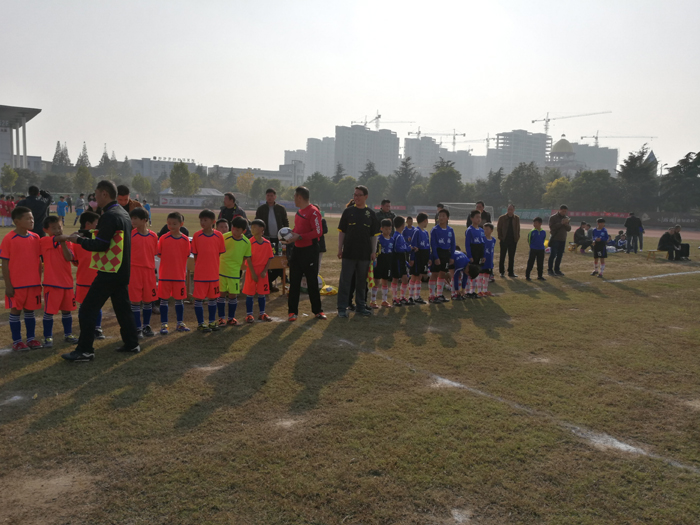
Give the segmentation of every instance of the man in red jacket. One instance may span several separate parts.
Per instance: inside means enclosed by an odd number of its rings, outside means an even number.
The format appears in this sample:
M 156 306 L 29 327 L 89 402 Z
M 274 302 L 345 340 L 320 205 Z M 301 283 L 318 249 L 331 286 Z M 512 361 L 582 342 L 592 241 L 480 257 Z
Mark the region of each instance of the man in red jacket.
M 288 298 L 289 322 L 297 320 L 299 299 L 302 277 L 306 277 L 310 302 L 316 319 L 327 319 L 322 309 L 318 284 L 318 271 L 319 249 L 318 242 L 322 234 L 322 218 L 319 210 L 314 206 L 310 204 L 310 194 L 308 188 L 300 186 L 295 189 L 294 198 L 295 205 L 300 209 L 295 216 L 292 238 L 287 241 L 288 244 L 295 243 L 289 260 L 290 272 L 290 288 Z

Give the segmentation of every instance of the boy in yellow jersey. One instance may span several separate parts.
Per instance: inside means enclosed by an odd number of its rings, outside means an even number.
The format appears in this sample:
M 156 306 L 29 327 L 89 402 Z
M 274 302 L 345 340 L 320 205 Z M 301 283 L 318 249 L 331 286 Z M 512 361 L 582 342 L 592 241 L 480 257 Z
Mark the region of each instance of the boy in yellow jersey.
M 241 270 L 246 259 L 251 258 L 251 244 L 249 240 L 244 234 L 248 227 L 247 220 L 240 216 L 236 216 L 231 223 L 231 231 L 223 233 L 226 252 L 220 255 L 219 279 L 221 296 L 217 300 L 219 319 L 219 326 L 229 325 L 234 326 L 238 324 L 235 315 L 237 304 L 237 296 L 241 290 Z M 228 225 L 227 219 L 219 219 L 216 226 L 219 231 Z M 225 293 L 228 297 L 229 313 L 227 322 L 225 315 L 226 301 Z

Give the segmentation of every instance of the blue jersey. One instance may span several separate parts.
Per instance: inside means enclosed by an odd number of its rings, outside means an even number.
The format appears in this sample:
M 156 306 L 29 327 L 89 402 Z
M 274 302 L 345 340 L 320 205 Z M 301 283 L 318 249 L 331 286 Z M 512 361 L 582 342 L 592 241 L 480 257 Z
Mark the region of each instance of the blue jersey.
M 465 236 L 465 252 L 468 258 L 473 259 L 471 246 L 474 244 L 484 244 L 485 240 L 485 236 L 483 228 L 476 228 L 473 226 L 469 226 L 466 231 Z M 479 263 L 479 261 L 474 261 L 475 263 Z
M 406 241 L 402 233 L 394 232 L 393 236 L 394 244 L 394 252 L 400 254 L 407 253 L 411 252 L 411 246 Z
M 411 242 L 411 246 L 417 248 L 420 250 L 430 250 L 430 240 L 429 235 L 427 231 L 420 228 L 417 228 L 412 237 Z M 411 260 L 415 260 L 415 251 L 411 255 Z
M 382 233 L 378 238 L 377 253 L 380 255 L 385 255 L 394 253 L 395 249 L 395 236 L 390 236 L 387 240 Z
M 532 229 L 528 235 L 528 243 L 531 249 L 538 250 L 544 250 L 545 248 L 546 232 L 543 230 Z
M 57 204 L 57 215 L 60 216 L 66 216 L 66 210 L 68 206 L 68 203 L 64 201 L 58 201 Z
M 598 229 L 597 228 L 592 230 L 592 237 L 594 242 L 596 243 L 600 242 L 607 243 L 608 239 L 610 238 L 606 228 Z
M 413 235 L 418 228 L 416 227 L 410 227 L 406 226 L 403 231 L 402 234 L 404 238 L 404 239 L 408 245 L 411 245 L 411 242 Z
M 454 231 L 449 225 L 444 229 L 438 225 L 435 225 L 431 231 L 430 237 L 431 257 L 432 260 L 439 259 L 438 250 L 446 250 L 450 252 L 450 258 L 452 260 L 456 245 Z
M 491 239 L 484 238 L 484 258 L 485 260 L 481 267 L 482 269 L 486 269 L 491 270 L 494 266 L 494 255 L 496 240 L 493 236 Z
M 151 207 L 149 203 L 147 203 L 143 205 L 144 209 L 146 209 L 148 211 L 149 217 L 150 219 L 151 213 Z
M 454 268 L 455 272 L 462 271 L 467 267 L 469 263 L 469 259 L 466 254 L 460 251 L 455 251 L 453 256 L 454 262 Z

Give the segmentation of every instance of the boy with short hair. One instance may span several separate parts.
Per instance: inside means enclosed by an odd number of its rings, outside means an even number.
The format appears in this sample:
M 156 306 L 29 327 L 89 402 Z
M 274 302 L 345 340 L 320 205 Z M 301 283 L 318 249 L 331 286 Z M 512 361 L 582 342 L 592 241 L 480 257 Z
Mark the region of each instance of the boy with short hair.
M 429 302 L 436 304 L 450 301 L 443 294 L 443 288 L 445 284 L 445 278 L 449 271 L 450 267 L 454 262 L 453 257 L 455 249 L 455 238 L 454 231 L 448 224 L 450 214 L 449 210 L 443 208 L 438 213 L 438 222 L 431 231 L 430 237 L 432 272 L 429 284 L 430 295 Z
M 220 256 L 220 265 L 219 274 L 221 295 L 217 301 L 219 317 L 219 326 L 229 325 L 234 326 L 238 324 L 235 315 L 237 307 L 237 296 L 241 291 L 241 272 L 246 260 L 251 257 L 251 242 L 244 234 L 248 228 L 247 220 L 240 216 L 236 216 L 231 223 L 231 231 L 223 234 L 226 252 Z M 228 295 L 228 321 L 225 317 L 226 298 L 224 294 Z M 227 219 L 218 219 L 217 228 L 221 221 Z
M 381 233 L 378 239 L 377 247 L 376 266 L 374 269 L 374 277 L 376 281 L 380 281 L 382 292 L 382 307 L 392 307 L 388 300 L 389 281 L 391 281 L 394 258 L 394 246 L 395 242 L 392 233 L 392 223 L 391 219 L 382 219 L 380 223 L 380 229 Z M 372 295 L 371 308 L 378 308 L 377 303 L 377 298 L 378 286 L 374 286 L 371 291 Z M 401 306 L 400 301 L 398 306 Z M 396 307 L 396 300 L 394 304 Z
M 176 211 L 168 214 L 166 223 L 168 232 L 160 237 L 157 248 L 157 254 L 160 259 L 158 278 L 158 296 L 160 300 L 161 329 L 159 334 L 164 335 L 169 334 L 168 323 L 169 300 L 172 296 L 175 300 L 175 304 L 178 332 L 187 332 L 191 330 L 184 324 L 184 300 L 187 296 L 186 286 L 187 264 L 191 251 L 191 246 L 189 238 L 181 233 L 182 221 L 182 215 Z
M 494 228 L 493 224 L 489 222 L 483 225 L 484 236 L 483 245 L 483 262 L 481 266 L 481 271 L 479 277 L 481 286 L 479 293 L 479 297 L 490 297 L 494 295 L 488 291 L 488 285 L 490 281 L 490 275 L 492 272 L 494 265 L 494 255 L 496 239 L 492 235 Z
M 409 263 L 411 277 L 410 294 L 415 304 L 426 304 L 426 301 L 421 298 L 420 294 L 423 277 L 427 277 L 430 260 L 430 238 L 427 231 L 428 221 L 428 215 L 424 213 L 419 213 L 416 218 L 417 226 L 411 238 L 411 253 Z
M 400 216 L 396 216 L 393 221 L 394 231 L 393 237 L 394 239 L 394 260 L 392 266 L 392 295 L 394 306 L 414 305 L 415 303 L 407 297 L 408 280 L 407 257 L 411 251 L 411 247 L 406 241 L 403 235 L 405 227 L 405 222 L 404 218 Z M 401 286 L 400 299 L 397 294 L 399 285 Z
M 405 220 L 405 227 L 402 233 L 407 245 L 411 246 L 411 241 L 414 233 L 418 228 L 413 226 L 413 216 L 408 216 Z
M 79 244 L 73 244 L 73 265 L 77 266 L 76 279 L 75 299 L 77 304 L 82 305 L 89 290 L 97 274 L 97 270 L 90 267 L 93 253 L 86 250 Z M 92 238 L 91 230 L 95 229 L 99 220 L 99 215 L 91 211 L 81 212 L 80 219 L 80 231 L 84 237 Z M 95 339 L 102 340 L 106 338 L 101 327 L 102 315 L 102 310 L 100 309 L 96 322 L 95 333 Z M 80 317 L 80 307 L 78 315 Z
M 53 347 L 53 316 L 61 310 L 65 342 L 72 344 L 77 344 L 79 339 L 72 335 L 72 313 L 76 308 L 71 263 L 74 259 L 73 244 L 66 241 L 56 242 L 55 237 L 63 235 L 62 221 L 59 217 L 50 215 L 44 219 L 43 229 L 47 236 L 40 238 L 41 254 L 44 264 L 44 277 L 43 281 L 45 306 L 43 318 L 44 340 L 44 347 Z
M 470 263 L 467 255 L 463 252 L 459 246 L 456 246 L 454 257 L 454 272 L 452 288 L 453 288 L 452 299 L 457 300 L 464 300 L 466 295 L 465 292 L 469 280 L 475 279 L 479 276 L 480 270 L 480 266 Z
M 224 237 L 226 233 L 230 232 L 231 228 L 231 223 L 226 219 L 222 217 L 222 218 L 217 219 L 216 224 L 216 230 L 220 232 Z
M 590 274 L 593 276 L 597 275 L 599 278 L 603 278 L 603 274 L 605 269 L 605 260 L 607 257 L 607 248 L 606 244 L 610 237 L 605 227 L 605 219 L 600 217 L 597 221 L 597 228 L 593 230 L 592 235 L 594 243 L 593 245 L 594 261 L 594 271 Z M 599 268 L 599 259 L 600 261 L 600 271 Z
M 68 203 L 65 201 L 65 197 L 64 196 L 60 196 L 59 201 L 56 205 L 57 207 L 57 216 L 61 218 L 60 219 L 63 225 L 65 225 L 65 221 L 66 211 L 68 207 Z
M 529 256 L 526 271 L 526 280 L 531 281 L 530 275 L 534 265 L 535 261 L 537 261 L 538 280 L 544 281 L 546 280 L 543 276 L 546 233 L 542 228 L 542 218 L 536 217 L 533 221 L 533 228 L 528 235 L 528 244 L 530 248 Z
M 21 351 L 42 348 L 42 344 L 35 339 L 35 322 L 34 311 L 41 307 L 41 249 L 39 236 L 31 231 L 34 227 L 34 219 L 30 209 L 25 207 L 16 207 L 11 217 L 16 227 L 15 230 L 5 235 L 0 246 L 0 256 L 5 287 L 5 308 L 10 310 L 9 322 L 13 340 L 13 351 Z M 24 318 L 27 335 L 27 343 L 22 342 L 20 316 L 24 309 Z
M 470 211 L 470 224 L 467 228 L 465 234 L 465 251 L 470 263 L 480 266 L 485 262 L 484 254 L 484 244 L 485 240 L 484 231 L 480 226 L 481 220 L 481 213 L 477 210 Z M 481 272 L 476 280 L 471 279 L 469 285 L 469 290 L 467 297 L 477 298 L 483 297 L 482 286 L 482 277 Z
M 133 208 L 129 214 L 132 222 L 131 243 L 132 249 L 129 288 L 129 296 L 139 338 L 156 336 L 149 324 L 152 313 L 152 303 L 157 297 L 157 291 L 155 271 L 155 257 L 158 250 L 158 239 L 157 234 L 148 228 L 149 215 L 143 207 Z M 143 303 L 143 324 L 142 326 L 141 307 Z
M 219 277 L 220 255 L 226 251 L 222 234 L 213 228 L 217 217 L 213 211 L 206 209 L 199 213 L 200 225 L 202 229 L 194 234 L 191 244 L 191 248 L 195 258 L 194 289 L 194 294 L 195 303 L 194 308 L 198 323 L 198 330 L 205 333 L 220 330 L 216 320 L 217 308 L 217 300 L 220 296 L 219 283 Z M 203 302 L 208 298 L 209 324 L 205 324 L 204 317 Z
M 253 297 L 257 293 L 260 313 L 259 314 L 258 320 L 269 322 L 273 320 L 265 313 L 266 296 L 270 294 L 267 272 L 271 261 L 274 257 L 270 241 L 264 238 L 265 222 L 260 219 L 255 219 L 250 226 L 253 237 L 251 239 L 251 255 L 248 261 L 248 266 L 243 291 L 246 296 L 246 306 L 247 310 L 246 323 L 252 323 L 256 322 L 253 315 Z

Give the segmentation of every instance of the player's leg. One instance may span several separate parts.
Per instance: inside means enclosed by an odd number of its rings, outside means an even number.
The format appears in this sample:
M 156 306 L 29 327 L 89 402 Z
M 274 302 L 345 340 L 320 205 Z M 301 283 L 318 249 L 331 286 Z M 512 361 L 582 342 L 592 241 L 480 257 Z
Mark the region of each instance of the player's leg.
M 133 315 L 131 315 L 128 286 L 114 283 L 111 288 L 111 292 L 110 296 L 114 312 L 120 327 L 120 333 L 125 349 L 131 350 L 135 350 L 139 345 L 138 337 Z
M 259 315 L 258 320 L 262 321 L 271 322 L 272 320 L 266 312 L 266 299 L 270 292 L 270 287 L 268 279 L 259 279 L 257 286 L 257 290 L 259 311 Z M 311 281 L 309 281 L 307 276 L 307 287 Z
M 538 250 L 536 254 L 537 265 L 538 273 L 538 279 L 543 280 L 545 279 L 543 275 L 544 269 L 544 263 L 545 251 L 543 250 Z
M 599 262 L 598 264 L 597 250 L 595 253 L 596 256 L 594 258 L 594 269 L 592 273 L 590 274 L 593 276 L 598 275 L 599 271 L 598 268 Z
M 371 311 L 367 306 L 367 277 L 371 261 L 367 260 L 355 260 L 356 288 L 355 292 L 356 298 L 357 312 L 367 316 L 367 315 L 371 315 Z
M 401 277 L 401 300 L 403 304 L 413 304 L 413 302 L 408 291 L 408 283 L 409 279 L 407 273 L 404 273 Z
M 62 323 L 64 330 L 64 341 L 73 344 L 77 344 L 78 340 L 72 333 L 72 312 L 68 310 L 62 310 Z
M 20 317 L 23 310 L 12 307 L 10 310 L 9 321 L 12 337 L 13 349 L 18 350 L 29 350 L 22 340 L 21 329 L 21 322 Z M 6 302 L 13 298 L 6 297 Z
M 530 280 L 531 278 L 531 272 L 533 268 L 534 264 L 536 260 L 536 256 L 535 251 L 531 249 L 529 253 L 528 259 L 526 267 L 526 280 Z
M 130 302 L 131 306 L 131 311 L 133 316 L 137 331 L 137 335 L 139 339 L 143 338 L 142 328 L 141 309 L 141 302 Z
M 399 284 L 399 279 L 394 276 L 395 270 L 397 270 L 393 267 L 391 272 L 392 278 L 390 284 L 393 303 L 394 306 L 401 306 L 400 299 L 397 295 L 398 288 Z M 392 265 L 396 267 L 396 264 Z
M 298 313 L 298 308 L 300 295 L 301 283 L 304 274 L 300 255 L 295 248 L 289 261 L 289 274 L 288 311 L 289 322 L 297 319 Z M 307 287 L 308 285 L 308 278 L 307 280 Z
M 255 321 L 253 313 L 254 303 L 254 295 L 246 295 L 246 322 L 251 324 Z
M 208 303 L 209 323 L 209 327 L 214 331 L 220 330 L 218 324 L 216 320 L 217 310 L 217 301 L 220 296 L 220 291 L 219 280 L 210 284 L 208 292 Z
M 309 298 L 311 304 L 312 312 L 317 319 L 326 319 L 322 306 L 320 292 L 318 284 L 319 266 L 318 266 L 320 259 L 319 257 L 318 246 L 303 248 L 304 259 L 306 262 L 304 269 L 304 274 L 307 279 L 307 286 Z
M 205 325 L 204 316 L 203 301 L 205 300 L 208 289 L 208 283 L 204 282 L 197 282 L 196 280 L 194 287 L 194 309 L 197 321 L 198 330 L 204 332 L 210 332 L 211 330 Z

